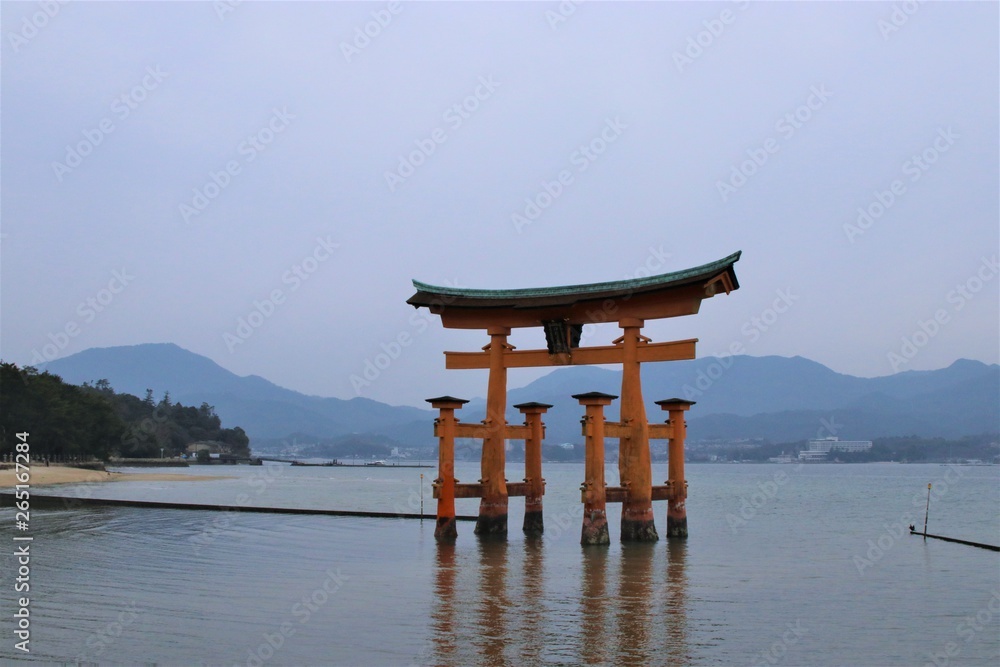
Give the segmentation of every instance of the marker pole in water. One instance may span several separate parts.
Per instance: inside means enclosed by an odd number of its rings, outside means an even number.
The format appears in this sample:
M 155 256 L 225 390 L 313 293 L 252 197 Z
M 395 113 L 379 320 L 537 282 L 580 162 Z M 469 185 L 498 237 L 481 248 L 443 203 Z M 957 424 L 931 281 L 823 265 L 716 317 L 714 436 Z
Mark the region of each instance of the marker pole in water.
M 925 511 L 924 536 L 924 540 L 926 541 L 927 526 L 928 522 L 929 509 L 930 493 L 932 485 L 929 482 L 928 486 L 928 490 L 927 501 Z
M 423 495 L 424 492 L 423 485 L 424 474 L 422 472 L 420 475 L 420 513 L 422 518 L 424 512 Z

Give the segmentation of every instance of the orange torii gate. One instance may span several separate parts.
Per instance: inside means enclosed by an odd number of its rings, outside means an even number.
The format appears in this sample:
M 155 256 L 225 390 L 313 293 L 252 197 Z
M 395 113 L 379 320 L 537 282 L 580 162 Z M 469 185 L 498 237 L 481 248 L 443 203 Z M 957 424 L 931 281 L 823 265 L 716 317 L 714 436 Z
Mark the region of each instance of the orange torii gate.
M 604 503 L 622 502 L 621 541 L 657 541 L 651 501 L 668 499 L 668 536 L 686 537 L 686 484 L 683 473 L 684 413 L 693 403 L 676 398 L 657 402 L 670 416 L 666 424 L 648 424 L 641 388 L 640 369 L 641 362 L 695 359 L 695 339 L 656 343 L 640 333 L 645 321 L 698 313 L 701 301 L 723 291 L 727 294 L 739 287 L 734 268 L 740 251 L 718 261 L 685 270 L 623 281 L 533 289 L 489 290 L 434 286 L 413 280 L 417 292 L 406 302 L 439 315 L 445 328 L 484 329 L 491 339 L 481 352 L 445 352 L 447 369 L 489 369 L 486 418 L 481 424 L 461 424 L 454 414 L 467 401 L 448 396 L 428 400 L 439 412 L 434 431 L 440 440 L 439 475 L 434 484 L 434 496 L 439 499 L 436 538 L 444 541 L 456 537 L 454 498 L 479 497 L 481 501 L 475 532 L 481 535 L 506 535 L 509 496 L 527 496 L 525 531 L 542 532 L 541 416 L 551 405 L 529 403 L 516 406 L 527 417 L 524 425 L 507 424 L 507 368 L 620 363 L 623 372 L 619 423 L 605 423 L 603 410 L 616 396 L 595 393 L 574 395 L 586 408 L 583 426 L 586 439 L 586 480 L 581 488 L 584 507 L 583 544 L 609 543 Z M 480 481 L 461 485 L 454 478 L 454 441 L 456 437 L 483 438 Z M 526 443 L 526 474 L 524 483 L 508 483 L 504 477 L 506 439 L 523 439 Z M 669 438 L 668 482 L 660 487 L 652 485 L 649 438 Z M 617 323 L 623 332 L 610 346 L 579 347 L 584 324 Z M 621 487 L 606 487 L 603 478 L 604 437 L 618 437 Z M 547 349 L 517 350 L 506 341 L 513 327 L 542 327 Z

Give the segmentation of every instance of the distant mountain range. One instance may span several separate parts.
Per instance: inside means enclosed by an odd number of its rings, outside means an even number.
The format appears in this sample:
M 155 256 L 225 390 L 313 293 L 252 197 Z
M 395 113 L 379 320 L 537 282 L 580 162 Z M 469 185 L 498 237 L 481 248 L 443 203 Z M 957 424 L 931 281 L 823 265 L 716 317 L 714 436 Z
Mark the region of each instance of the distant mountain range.
M 225 427 L 241 426 L 251 438 L 282 438 L 294 434 L 321 437 L 374 432 L 392 437 L 426 431 L 434 418 L 429 410 L 403 406 L 393 406 L 361 397 L 348 400 L 310 396 L 278 386 L 259 376 L 238 376 L 205 357 L 188 351 L 174 344 L 144 344 L 109 348 L 94 348 L 48 363 L 45 369 L 74 384 L 107 379 L 115 390 L 143 397 L 147 388 L 153 389 L 157 400 L 168 390 L 172 401 L 197 406 L 204 402 L 214 406 Z
M 803 358 L 735 356 L 643 365 L 643 393 L 647 401 L 647 416 L 650 421 L 664 421 L 667 417 L 652 401 L 675 397 L 697 401 L 688 415 L 689 439 L 720 439 L 763 438 L 779 443 L 834 435 L 847 440 L 912 434 L 928 437 L 956 437 L 1000 431 L 1000 366 L 961 359 L 947 368 L 933 371 L 912 371 L 876 378 L 862 378 L 837 373 L 821 364 Z M 620 395 L 621 372 L 596 368 L 574 367 L 562 369 L 510 393 L 510 404 L 533 400 L 555 405 L 546 416 L 550 436 L 571 441 L 578 439 L 580 407 L 570 396 L 588 390 Z M 466 406 L 465 413 L 483 409 L 481 402 Z M 608 419 L 617 419 L 617 411 L 611 408 Z
M 662 421 L 666 417 L 652 401 L 675 396 L 697 401 L 688 418 L 690 439 L 764 438 L 778 443 L 829 435 L 856 440 L 910 434 L 926 437 L 949 437 L 1000 432 L 1000 365 L 963 360 L 936 371 L 909 371 L 879 378 L 862 378 L 840 374 L 805 358 L 735 356 L 643 365 L 643 389 L 650 421 Z M 330 438 L 353 434 L 385 436 L 406 446 L 432 446 L 432 411 L 406 406 L 392 406 L 365 398 L 341 399 L 310 396 L 278 386 L 258 376 L 238 377 L 209 359 L 168 343 L 132 346 L 90 349 L 49 363 L 45 369 L 76 385 L 106 378 L 116 390 L 142 396 L 149 387 L 159 396 L 168 390 L 173 401 L 197 406 L 204 402 L 214 405 L 225 426 L 242 426 L 252 439 Z M 570 395 L 590 391 L 620 394 L 621 372 L 593 367 L 565 367 L 508 393 L 508 406 L 532 400 L 555 405 L 546 415 L 547 443 L 579 442 L 581 408 Z M 484 416 L 484 400 L 471 401 L 459 414 L 464 422 L 476 422 Z M 521 416 L 510 409 L 507 420 L 520 424 Z M 618 418 L 614 404 L 608 412 L 609 420 Z

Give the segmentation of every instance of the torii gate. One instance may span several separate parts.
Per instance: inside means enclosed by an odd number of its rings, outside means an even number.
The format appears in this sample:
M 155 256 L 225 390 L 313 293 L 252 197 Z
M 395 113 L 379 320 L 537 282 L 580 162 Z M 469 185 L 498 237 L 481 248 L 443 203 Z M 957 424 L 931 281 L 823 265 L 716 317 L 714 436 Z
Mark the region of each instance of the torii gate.
M 668 499 L 668 536 L 686 537 L 686 484 L 683 473 L 684 413 L 692 403 L 678 399 L 657 402 L 671 415 L 667 424 L 648 425 L 641 389 L 640 366 L 642 362 L 695 359 L 695 339 L 655 343 L 640 333 L 645 321 L 698 313 L 701 301 L 723 291 L 728 294 L 739 287 L 733 266 L 741 255 L 740 251 L 718 261 L 685 270 L 629 280 L 558 287 L 503 290 L 489 290 L 434 286 L 413 280 L 417 292 L 406 302 L 438 314 L 445 328 L 484 329 L 491 339 L 481 352 L 445 352 L 447 369 L 489 369 L 486 416 L 482 424 L 460 424 L 453 413 L 467 401 L 448 396 L 427 400 L 441 413 L 434 426 L 440 440 L 439 475 L 433 490 L 439 502 L 435 536 L 443 541 L 456 537 L 454 498 L 481 497 L 475 534 L 507 536 L 508 496 L 527 496 L 525 531 L 541 532 L 541 497 L 545 490 L 541 474 L 541 414 L 552 406 L 535 403 L 516 405 L 528 417 L 524 426 L 506 424 L 507 368 L 600 364 L 622 364 L 620 423 L 604 423 L 602 407 L 618 397 L 596 393 L 575 395 L 586 408 L 584 423 L 587 457 L 586 480 L 582 487 L 585 510 L 582 543 L 605 544 L 609 541 L 604 507 L 606 502 L 622 502 L 621 541 L 657 541 L 651 500 Z M 480 482 L 458 485 L 454 477 L 454 437 L 483 438 Z M 505 482 L 505 442 L 508 438 L 526 440 L 526 478 L 523 484 Z M 669 479 L 665 486 L 652 486 L 649 438 L 669 438 Z M 579 347 L 584 324 L 617 322 L 623 334 L 608 346 Z M 618 437 L 621 487 L 604 487 L 603 437 Z M 506 341 L 514 327 L 543 327 L 547 349 L 517 350 Z

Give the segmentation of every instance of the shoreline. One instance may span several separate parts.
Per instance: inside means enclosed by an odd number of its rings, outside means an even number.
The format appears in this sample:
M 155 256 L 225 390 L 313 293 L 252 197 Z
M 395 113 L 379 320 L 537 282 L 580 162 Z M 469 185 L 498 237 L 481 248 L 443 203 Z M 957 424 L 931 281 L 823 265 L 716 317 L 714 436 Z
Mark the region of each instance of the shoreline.
M 110 472 L 55 465 L 48 466 L 35 464 L 30 467 L 30 486 L 35 487 L 69 484 L 116 482 L 131 481 L 204 481 L 226 479 L 228 476 L 208 475 L 196 475 L 172 473 L 132 473 Z M 15 468 L 0 471 L 0 489 L 13 489 L 18 483 Z

